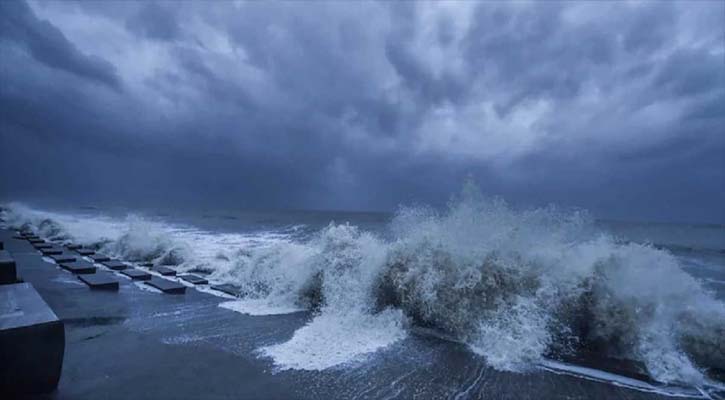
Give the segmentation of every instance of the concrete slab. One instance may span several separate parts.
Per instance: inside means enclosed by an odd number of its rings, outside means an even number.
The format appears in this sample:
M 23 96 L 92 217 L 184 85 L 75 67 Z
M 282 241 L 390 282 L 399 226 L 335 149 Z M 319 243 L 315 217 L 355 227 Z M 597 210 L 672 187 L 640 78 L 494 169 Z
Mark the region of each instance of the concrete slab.
M 75 252 L 83 256 L 89 256 L 95 254 L 95 250 L 83 248 L 77 248 L 79 249 L 75 249 Z
M 17 282 L 17 276 L 16 263 L 14 259 L 9 252 L 4 250 L 0 250 L 0 284 L 12 284 Z
M 152 268 L 152 270 L 164 276 L 174 276 L 176 275 L 176 271 L 170 268 L 162 266 L 157 266 L 159 267 Z
M 55 255 L 62 254 L 64 250 L 62 248 L 58 247 L 50 247 L 52 248 L 48 248 L 40 249 L 41 253 L 45 256 Z
M 97 272 L 99 273 L 87 274 L 78 276 L 79 280 L 87 284 L 91 289 L 100 290 L 104 290 L 117 291 L 119 287 L 119 283 L 117 279 L 111 274 L 103 272 Z
M 63 324 L 30 283 L 21 283 L 0 286 L 0 359 L 2 363 L 0 370 L 0 394 L 4 394 L 3 398 L 24 398 L 29 394 L 44 393 L 52 391 L 57 387 L 63 362 L 65 345 L 65 333 Z
M 212 285 L 211 288 L 212 289 L 237 297 L 241 296 L 241 290 L 238 288 L 230 284 L 221 284 L 219 285 Z
M 94 255 L 89 255 L 89 259 L 90 258 L 95 262 L 99 262 L 110 261 L 110 257 L 102 254 L 92 254 Z
M 146 284 L 160 290 L 165 293 L 170 294 L 184 294 L 186 290 L 186 286 L 182 284 L 157 277 L 153 277 L 152 279 L 146 282 Z
M 152 276 L 148 273 L 147 272 L 132 268 L 128 268 L 119 272 L 133 279 L 134 280 L 141 280 L 146 281 L 150 280 Z
M 110 269 L 120 271 L 130 267 L 126 263 L 116 260 L 109 260 L 111 261 L 107 261 L 100 263 Z
M 77 256 L 72 254 L 67 253 L 64 253 L 60 254 L 51 255 L 48 257 L 52 259 L 57 263 L 64 263 L 73 262 L 76 260 Z
M 196 285 L 203 284 L 207 284 L 208 280 L 199 276 L 191 274 L 187 274 L 183 275 L 179 275 L 178 277 L 186 281 Z
M 94 274 L 97 269 L 93 264 L 86 261 L 76 261 L 60 263 L 61 268 L 65 269 L 75 274 Z

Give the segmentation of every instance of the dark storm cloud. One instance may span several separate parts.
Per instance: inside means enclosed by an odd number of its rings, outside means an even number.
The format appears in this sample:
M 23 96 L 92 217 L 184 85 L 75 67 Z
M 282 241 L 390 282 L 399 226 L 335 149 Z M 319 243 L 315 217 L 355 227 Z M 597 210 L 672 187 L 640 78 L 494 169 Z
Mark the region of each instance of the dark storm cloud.
M 268 3 L 118 2 L 38 3 L 3 2 L 0 19 L 3 84 L 0 93 L 2 168 L 28 165 L 16 175 L 3 180 L 0 187 L 8 198 L 50 196 L 133 204 L 154 203 L 238 207 L 394 209 L 400 202 L 443 204 L 466 176 L 474 176 L 486 193 L 500 195 L 517 204 L 536 205 L 551 202 L 589 208 L 599 215 L 627 218 L 725 220 L 725 138 L 725 77 L 724 12 L 722 3 L 435 3 Z
M 168 4 L 168 7 L 163 7 L 157 3 L 149 2 L 143 5 L 133 16 L 126 21 L 126 27 L 131 30 L 152 39 L 165 40 L 172 40 L 181 32 L 175 17 L 174 4 Z
M 102 83 L 117 89 L 121 86 L 113 65 L 98 57 L 85 55 L 76 48 L 63 34 L 59 29 L 47 21 L 39 20 L 24 2 L 8 1 L 0 3 L 0 36 L 5 40 L 10 40 L 23 47 L 38 61 L 50 67 L 64 70 L 82 77 Z

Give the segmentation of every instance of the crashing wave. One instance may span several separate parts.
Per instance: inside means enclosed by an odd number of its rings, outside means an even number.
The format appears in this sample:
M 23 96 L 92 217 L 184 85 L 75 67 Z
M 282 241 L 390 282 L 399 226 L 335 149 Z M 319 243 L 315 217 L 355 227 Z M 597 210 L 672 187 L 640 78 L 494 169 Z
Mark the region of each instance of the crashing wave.
M 638 362 L 654 380 L 666 383 L 702 384 L 709 369 L 725 369 L 725 306 L 683 269 L 675 255 L 649 245 L 628 242 L 599 231 L 586 213 L 561 211 L 553 207 L 523 211 L 514 210 L 501 199 L 486 199 L 470 186 L 442 212 L 424 208 L 401 208 L 390 224 L 391 239 L 386 240 L 351 225 L 332 223 L 304 241 L 282 237 L 260 242 L 239 236 L 192 232 L 131 216 L 122 221 L 86 222 L 87 226 L 66 216 L 46 215 L 13 204 L 5 219 L 13 226 L 31 225 L 46 234 L 95 243 L 118 257 L 174 264 L 185 270 L 196 268 L 208 272 L 210 281 L 231 283 L 241 288 L 247 304 L 225 306 L 243 310 L 254 304 L 274 309 L 294 310 L 303 307 L 314 311 L 314 318 L 287 342 L 262 348 L 261 353 L 273 358 L 281 368 L 322 369 L 341 364 L 400 340 L 413 327 L 423 327 L 464 343 L 496 369 L 522 372 L 549 359 L 585 352 Z M 211 240 L 213 234 L 213 245 L 198 246 Z

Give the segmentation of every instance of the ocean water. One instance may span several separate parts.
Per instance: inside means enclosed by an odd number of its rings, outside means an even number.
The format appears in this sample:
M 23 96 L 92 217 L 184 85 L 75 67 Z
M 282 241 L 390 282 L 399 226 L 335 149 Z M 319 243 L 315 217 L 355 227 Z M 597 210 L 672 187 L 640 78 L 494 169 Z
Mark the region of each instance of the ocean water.
M 9 227 L 33 229 L 50 238 L 92 246 L 120 259 L 145 261 L 206 275 L 211 282 L 233 284 L 243 292 L 242 299 L 229 298 L 219 306 L 250 315 L 271 315 L 307 311 L 311 318 L 286 341 L 256 349 L 259 357 L 271 359 L 278 370 L 323 371 L 367 359 L 411 336 L 433 337 L 466 346 L 468 352 L 494 370 L 524 374 L 536 368 L 626 384 L 628 378 L 612 379 L 610 366 L 623 364 L 659 387 L 723 388 L 725 360 L 725 225 L 668 224 L 595 220 L 584 211 L 561 210 L 554 207 L 519 210 L 468 187 L 442 211 L 423 207 L 403 208 L 392 214 L 303 211 L 185 212 L 87 208 L 42 209 L 19 203 L 4 204 L 1 216 Z

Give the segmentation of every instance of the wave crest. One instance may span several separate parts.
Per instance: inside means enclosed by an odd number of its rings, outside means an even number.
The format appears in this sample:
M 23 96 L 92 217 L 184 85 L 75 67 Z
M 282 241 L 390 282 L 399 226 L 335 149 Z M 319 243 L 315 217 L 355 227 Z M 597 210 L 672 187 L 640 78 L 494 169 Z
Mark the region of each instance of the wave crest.
M 391 239 L 387 240 L 350 224 L 331 224 L 306 239 L 292 233 L 256 233 L 252 235 L 210 233 L 166 224 L 131 215 L 122 220 L 99 217 L 87 218 L 39 212 L 14 203 L 3 216 L 12 227 L 33 226 L 45 235 L 94 244 L 117 257 L 175 265 L 182 270 L 194 269 L 208 272 L 211 281 L 234 284 L 242 289 L 244 304 L 225 303 L 225 307 L 244 311 L 257 306 L 267 310 L 311 309 L 314 318 L 288 342 L 262 349 L 262 353 L 274 358 L 284 368 L 321 369 L 342 363 L 400 340 L 411 327 L 421 327 L 465 344 L 499 370 L 523 371 L 548 359 L 566 357 L 582 352 L 635 361 L 659 382 L 703 383 L 707 369 L 725 370 L 725 307 L 692 276 L 684 272 L 677 258 L 667 251 L 647 245 L 624 241 L 600 231 L 586 212 L 558 210 L 556 206 L 519 212 L 500 199 L 483 198 L 475 187 L 469 186 L 441 212 L 423 207 L 402 208 L 389 225 Z M 341 351 L 328 354 L 332 342 Z

